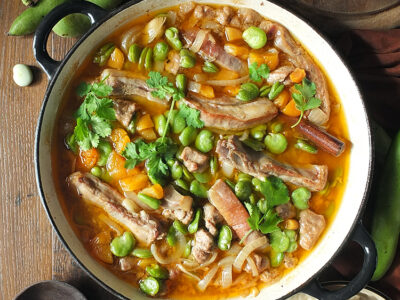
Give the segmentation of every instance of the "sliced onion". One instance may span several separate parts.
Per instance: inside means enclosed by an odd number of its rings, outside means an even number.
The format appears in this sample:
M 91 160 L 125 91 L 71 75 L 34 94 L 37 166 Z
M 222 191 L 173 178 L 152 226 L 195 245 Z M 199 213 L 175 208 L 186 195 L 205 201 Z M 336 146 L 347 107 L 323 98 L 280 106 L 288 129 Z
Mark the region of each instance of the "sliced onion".
M 193 270 L 199 267 L 200 266 L 197 262 L 193 260 L 187 259 L 182 258 L 181 260 L 183 265 L 186 267 L 187 267 L 191 270 Z
M 235 169 L 232 165 L 224 161 L 223 161 L 221 165 L 222 172 L 225 176 L 229 178 L 232 177 L 233 173 Z
M 110 228 L 116 232 L 118 236 L 122 235 L 123 231 L 123 230 L 120 225 L 119 225 L 115 222 L 105 215 L 104 214 L 100 214 L 98 217 L 99 221 L 100 220 L 110 227 Z
M 207 80 L 207 75 L 204 73 L 198 73 L 193 76 L 193 80 L 197 82 L 202 82 Z
M 164 24 L 167 18 L 166 16 L 158 16 L 153 19 L 149 22 L 147 23 L 143 30 L 143 38 L 142 40 L 144 44 L 148 44 L 152 42 L 154 40 L 162 36 L 164 32 Z
M 167 16 L 167 23 L 169 27 L 172 26 L 174 26 L 176 21 L 177 15 L 175 11 L 168 11 Z
M 241 250 L 236 258 L 234 263 L 233 266 L 235 270 L 240 272 L 242 268 L 244 262 L 251 253 L 258 248 L 267 244 L 267 238 L 264 236 L 261 237 L 256 239 L 250 242 Z
M 258 270 L 253 259 L 249 256 L 246 260 L 248 265 L 249 265 L 253 277 L 257 277 L 259 274 Z
M 155 60 L 154 63 L 154 70 L 158 72 L 163 72 L 164 70 L 164 61 Z
M 241 283 L 244 281 L 247 275 L 246 273 L 243 273 L 241 274 L 234 280 L 232 284 L 233 286 Z
M 315 124 L 320 125 L 321 125 L 327 122 L 329 118 L 325 112 L 324 112 L 319 108 L 313 108 L 309 113 L 307 117 L 309 121 Z
M 235 257 L 233 256 L 226 256 L 226 257 L 222 259 L 218 262 L 218 266 L 220 266 L 224 267 L 228 265 L 232 265 L 234 263 Z
M 184 235 L 178 232 L 176 233 L 177 239 L 177 244 L 176 244 L 174 253 L 173 253 L 167 257 L 163 257 L 159 252 L 157 247 L 155 243 L 154 242 L 151 246 L 151 252 L 158 263 L 163 264 L 168 264 L 172 263 L 177 262 L 182 255 L 184 251 L 186 244 L 186 239 Z
M 132 199 L 126 198 L 122 201 L 121 205 L 125 208 L 130 212 L 136 213 L 140 211 L 140 208 Z
M 153 209 L 141 201 L 139 200 L 138 196 L 135 192 L 131 191 L 127 191 L 125 192 L 124 193 L 125 197 L 129 199 L 134 201 L 139 207 L 145 210 L 151 210 Z
M 141 34 L 142 26 L 138 25 L 136 26 L 135 26 L 130 29 L 122 34 L 121 47 L 125 53 L 126 54 L 128 54 L 129 48 L 131 45 L 131 44 L 135 43 L 138 38 L 140 35 Z
M 201 280 L 198 276 L 190 272 L 184 268 L 184 267 L 180 264 L 175 265 L 177 266 L 179 270 L 183 272 L 183 273 L 196 280 L 199 281 Z
M 206 20 L 202 22 L 201 27 L 201 28 L 206 29 L 210 29 L 214 31 L 216 33 L 221 33 L 223 26 L 220 24 L 214 21 L 210 20 Z
M 202 268 L 207 266 L 213 263 L 216 259 L 218 255 L 217 251 L 214 251 L 214 252 L 210 259 L 203 263 L 199 265 L 199 268 Z
M 170 73 L 176 75 L 179 69 L 180 65 L 180 56 L 178 52 L 176 51 L 170 51 L 168 54 L 168 58 L 165 64 L 165 70 Z
M 216 274 L 218 270 L 218 265 L 217 265 L 213 267 L 205 276 L 197 285 L 198 289 L 201 291 L 205 291 L 207 287 L 210 283 L 213 278 Z
M 189 49 L 195 53 L 199 52 L 200 49 L 203 44 L 204 41 L 209 31 L 200 29 L 197 33 L 196 37 L 194 41 L 190 47 Z
M 248 81 L 249 77 L 248 75 L 235 79 L 227 80 L 210 80 L 204 82 L 207 84 L 217 86 L 231 86 L 238 85 L 246 81 Z
M 199 93 L 201 88 L 201 84 L 198 83 L 193 81 L 189 81 L 188 84 L 188 90 L 196 93 Z
M 241 251 L 243 247 L 241 247 L 238 243 L 234 243 L 231 247 L 227 252 L 227 253 L 229 256 L 233 256 L 236 257 L 240 251 Z
M 221 278 L 221 284 L 222 288 L 227 288 L 231 286 L 232 284 L 232 264 L 230 264 L 226 266 L 222 269 Z

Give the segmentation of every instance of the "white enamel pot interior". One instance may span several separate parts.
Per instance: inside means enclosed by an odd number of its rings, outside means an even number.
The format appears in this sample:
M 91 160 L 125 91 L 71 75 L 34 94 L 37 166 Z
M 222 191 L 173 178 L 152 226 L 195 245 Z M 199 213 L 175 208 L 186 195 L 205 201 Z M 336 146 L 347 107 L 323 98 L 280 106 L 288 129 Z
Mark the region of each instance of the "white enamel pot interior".
M 74 233 L 62 211 L 55 189 L 50 158 L 52 138 L 56 115 L 63 95 L 77 67 L 81 65 L 87 55 L 97 48 L 106 37 L 128 22 L 150 11 L 177 5 L 185 0 L 158 1 L 154 0 L 145 0 L 139 3 L 129 3 L 120 9 L 111 13 L 106 13 L 96 6 L 85 1 L 67 4 L 57 8 L 45 18 L 35 34 L 34 49 L 37 59 L 48 75 L 50 81 L 39 118 L 36 136 L 35 155 L 36 172 L 39 191 L 46 211 L 54 228 L 70 253 L 84 269 L 104 287 L 121 297 L 136 299 L 147 298 L 130 285 L 114 275 L 90 256 Z M 347 294 L 326 294 L 313 279 L 330 261 L 350 236 L 361 212 L 368 188 L 372 157 L 372 150 L 368 119 L 359 91 L 349 71 L 332 48 L 319 34 L 302 20 L 286 10 L 270 2 L 257 0 L 219 0 L 217 4 L 222 4 L 252 8 L 267 18 L 281 23 L 296 37 L 322 66 L 336 88 L 344 110 L 351 142 L 350 166 L 347 186 L 335 219 L 311 254 L 294 269 L 277 282 L 263 289 L 255 299 L 279 299 L 301 289 L 320 298 L 329 299 L 345 299 L 340 297 Z M 45 47 L 50 28 L 62 17 L 72 12 L 81 12 L 87 14 L 91 19 L 93 27 L 71 50 L 62 62 L 55 62 L 48 55 Z M 374 268 L 374 246 L 363 229 L 358 227 L 353 238 L 362 244 L 367 239 L 369 244 L 363 248 L 369 258 L 364 263 L 364 269 L 353 288 L 354 294 L 363 287 L 371 276 Z M 211 2 L 199 0 L 199 4 Z

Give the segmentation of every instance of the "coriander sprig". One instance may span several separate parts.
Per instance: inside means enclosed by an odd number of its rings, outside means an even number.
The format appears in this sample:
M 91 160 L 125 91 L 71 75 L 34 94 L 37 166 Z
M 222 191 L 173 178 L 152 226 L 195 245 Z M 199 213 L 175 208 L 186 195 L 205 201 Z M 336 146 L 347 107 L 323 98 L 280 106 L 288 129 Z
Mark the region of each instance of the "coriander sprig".
M 270 71 L 270 70 L 267 64 L 261 64 L 259 67 L 257 63 L 258 62 L 253 62 L 253 63 L 249 65 L 249 75 L 250 79 L 256 82 L 261 82 L 263 78 L 266 79 L 268 78 Z

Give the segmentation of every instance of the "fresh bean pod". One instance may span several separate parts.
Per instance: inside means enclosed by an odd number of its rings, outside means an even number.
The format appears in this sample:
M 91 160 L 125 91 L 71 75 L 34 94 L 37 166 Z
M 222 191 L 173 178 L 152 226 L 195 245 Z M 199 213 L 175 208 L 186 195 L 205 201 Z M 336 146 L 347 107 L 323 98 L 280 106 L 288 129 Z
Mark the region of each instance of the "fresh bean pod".
M 206 171 L 202 173 L 193 173 L 194 178 L 201 183 L 206 183 L 210 182 L 211 178 L 211 174 L 208 172 Z
M 153 49 L 151 48 L 149 48 L 146 54 L 144 65 L 146 71 L 150 71 L 153 65 Z
M 271 233 L 270 234 L 270 245 L 274 251 L 279 252 L 284 252 L 288 249 L 290 242 L 289 237 L 287 237 L 285 233 L 282 231 L 278 230 Z
M 181 165 L 176 161 L 175 161 L 173 165 L 170 167 L 171 175 L 174 180 L 177 180 L 181 178 L 183 174 L 183 169 Z
M 262 97 L 267 97 L 269 93 L 271 90 L 272 86 L 264 85 L 266 86 L 262 86 L 260 89 L 260 93 L 259 96 Z
M 174 185 L 179 188 L 183 189 L 185 191 L 189 191 L 189 185 L 182 179 L 178 179 L 174 181 Z
M 215 176 L 218 170 L 218 162 L 216 156 L 212 156 L 210 159 L 210 172 L 212 176 Z
M 169 126 L 167 126 L 167 121 L 166 117 L 162 114 L 155 116 L 153 120 L 154 122 L 155 128 L 157 132 L 160 136 L 163 136 L 165 132 L 165 131 L 169 129 Z
M 261 142 L 251 138 L 248 138 L 243 141 L 243 142 L 245 145 L 251 148 L 256 151 L 260 151 L 264 150 L 265 146 L 264 143 Z
M 145 64 L 147 53 L 148 52 L 150 48 L 149 47 L 145 47 L 142 51 L 139 58 L 138 65 L 138 69 L 141 70 L 145 67 Z
M 268 97 L 270 100 L 274 100 L 283 90 L 284 89 L 284 85 L 283 84 L 279 82 L 275 82 L 272 86 L 270 92 L 268 93 Z
M 318 151 L 318 149 L 314 146 L 308 143 L 304 140 L 300 139 L 299 138 L 294 146 L 295 148 L 312 154 L 316 154 Z
M 183 223 L 178 220 L 174 220 L 173 225 L 173 226 L 175 229 L 177 231 L 183 234 L 187 234 L 188 232 L 187 228 Z
M 110 42 L 101 47 L 96 53 L 93 59 L 93 63 L 97 63 L 100 66 L 104 66 L 107 62 L 113 51 L 114 51 L 115 47 L 114 43 Z
M 192 247 L 192 243 L 191 245 L 192 241 L 190 240 L 186 243 L 183 254 L 183 258 L 188 258 L 190 256 Z
M 272 249 L 270 253 L 270 258 L 271 266 L 275 268 L 280 266 L 283 261 L 284 257 L 284 253 L 280 252 L 277 252 Z
M 196 233 L 199 227 L 199 225 L 201 214 L 201 210 L 199 209 L 197 209 L 193 221 L 189 224 L 188 228 L 188 232 L 191 234 L 192 234 Z

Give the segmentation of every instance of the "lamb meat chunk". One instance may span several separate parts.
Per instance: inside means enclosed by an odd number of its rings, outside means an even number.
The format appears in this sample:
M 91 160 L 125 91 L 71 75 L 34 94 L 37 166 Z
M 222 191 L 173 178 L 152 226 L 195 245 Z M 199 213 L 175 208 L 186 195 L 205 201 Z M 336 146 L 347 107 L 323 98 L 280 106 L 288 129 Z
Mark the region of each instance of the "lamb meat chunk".
M 283 262 L 284 262 L 285 267 L 289 269 L 292 268 L 294 268 L 298 263 L 298 259 L 291 254 L 293 253 L 285 253 Z
M 326 226 L 326 224 L 324 216 L 317 214 L 310 210 L 307 209 L 300 212 L 300 217 L 299 221 L 300 225 L 300 230 L 299 232 L 300 236 L 299 243 L 302 248 L 306 250 L 310 250 L 315 244 Z
M 269 175 L 273 175 L 280 178 L 284 181 L 289 182 L 298 186 L 303 186 L 308 188 L 312 191 L 321 191 L 325 186 L 327 181 L 328 171 L 328 167 L 325 165 L 312 165 L 307 168 L 296 168 L 279 162 L 273 159 L 263 152 L 257 152 L 243 145 L 237 136 L 231 136 L 227 139 L 222 139 L 218 141 L 216 151 L 218 154 L 221 161 L 228 163 L 242 172 L 258 178 L 262 180 Z
M 137 78 L 133 77 L 135 75 L 128 71 L 119 70 L 111 69 L 106 69 L 101 73 L 101 78 L 106 78 L 105 83 L 113 88 L 111 95 L 114 96 L 124 98 L 135 95 L 140 96 L 146 98 L 151 101 L 166 105 L 168 100 L 161 100 L 155 97 L 151 93 L 154 89 L 149 88 L 144 79 Z
M 260 124 L 263 124 L 273 119 L 278 113 L 277 107 L 270 101 L 263 98 L 260 98 L 254 101 L 240 104 L 236 103 L 230 105 L 222 104 L 215 104 L 188 98 L 183 99 L 184 103 L 190 107 L 200 111 L 200 118 L 204 123 L 206 127 L 222 130 L 235 131 L 244 130 Z
M 275 210 L 279 217 L 285 220 L 296 217 L 296 210 L 294 206 L 294 205 L 289 202 L 289 203 L 278 205 L 275 209 Z
M 254 10 L 252 9 L 242 7 L 240 8 L 239 8 L 237 13 L 240 20 L 241 20 L 241 24 L 245 25 L 249 25 L 256 26 L 263 20 L 262 16 Z
M 236 72 L 243 75 L 248 73 L 248 68 L 246 63 L 240 59 L 226 52 L 221 45 L 218 44 L 214 37 L 211 33 L 207 33 L 201 46 L 200 45 L 199 55 L 203 57 L 205 60 L 212 61 L 225 68 Z M 195 40 L 200 28 L 192 28 L 187 30 L 182 33 L 185 40 L 189 47 L 190 47 Z
M 205 226 L 210 233 L 214 236 L 218 235 L 217 225 L 223 221 L 223 218 L 216 208 L 211 204 L 210 203 L 206 203 L 203 207 L 204 215 Z
M 179 5 L 179 15 L 182 19 L 186 17 L 186 15 L 192 11 L 195 7 L 196 6 L 194 2 L 190 1 L 191 2 L 185 2 Z
M 295 68 L 294 67 L 289 65 L 285 65 L 276 69 L 270 73 L 267 80 L 268 84 L 272 85 L 274 83 L 278 81 L 281 82 L 287 83 L 291 83 L 291 81 L 289 80 L 287 81 L 285 80 Z
M 267 256 L 255 253 L 251 255 L 254 261 L 256 266 L 259 273 L 261 273 L 270 267 L 270 262 Z
M 191 92 L 188 93 L 188 98 L 196 101 L 203 104 L 223 105 L 230 105 L 234 106 L 235 105 L 239 105 L 243 104 L 243 101 L 239 100 L 238 99 L 234 97 L 230 97 L 226 95 L 223 95 L 219 97 L 215 98 L 208 98 L 204 97 L 199 94 Z
M 192 250 L 192 254 L 195 259 L 199 264 L 203 263 L 209 259 L 213 253 L 214 243 L 212 235 L 207 231 L 203 229 L 199 229 L 195 234 L 194 239 L 194 244 Z
M 165 234 L 163 229 L 158 221 L 143 210 L 138 213 L 134 213 L 127 210 L 122 206 L 123 196 L 107 184 L 103 182 L 98 178 L 88 173 L 78 172 L 69 175 L 68 180 L 70 186 L 74 187 L 80 196 L 87 201 L 103 209 L 109 216 L 111 218 L 131 231 L 139 241 L 148 245 L 155 241 L 157 239 L 162 239 Z
M 135 113 L 136 109 L 136 105 L 134 102 L 127 100 L 118 99 L 114 99 L 113 101 L 114 105 L 115 113 L 117 121 L 119 122 L 126 128 L 129 126 L 132 119 Z
M 230 7 L 229 6 L 225 6 L 216 10 L 216 21 L 222 25 L 225 26 L 229 23 L 231 19 L 234 14 L 234 10 Z
M 249 217 L 249 213 L 225 182 L 220 179 L 218 179 L 210 189 L 208 194 L 210 203 L 214 205 L 230 227 L 233 229 L 239 238 L 239 239 L 243 239 L 245 236 L 251 229 L 247 221 Z M 252 231 L 246 238 L 244 242 L 247 243 L 252 240 L 256 239 L 263 236 L 260 232 L 256 231 Z
M 200 19 L 208 18 L 211 19 L 215 17 L 215 11 L 212 7 L 205 5 L 197 5 L 194 10 L 194 14 L 195 18 Z
M 136 263 L 134 258 L 132 257 L 126 256 L 128 257 L 123 257 L 119 259 L 119 264 L 120 270 L 125 272 L 126 271 L 132 270 L 135 267 Z
M 208 156 L 205 155 L 195 150 L 190 147 L 185 147 L 182 152 L 180 156 L 181 160 L 182 159 L 185 166 L 190 172 L 197 172 L 201 173 L 202 172 L 207 168 L 209 160 Z
M 193 216 L 193 212 L 192 205 L 193 201 L 192 197 L 182 195 L 178 192 L 175 189 L 171 184 L 164 189 L 164 198 L 161 205 L 164 209 L 162 213 L 165 217 L 173 219 L 177 219 L 186 225 L 190 222 Z

